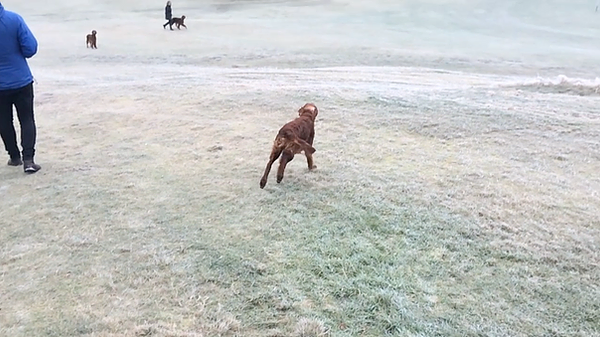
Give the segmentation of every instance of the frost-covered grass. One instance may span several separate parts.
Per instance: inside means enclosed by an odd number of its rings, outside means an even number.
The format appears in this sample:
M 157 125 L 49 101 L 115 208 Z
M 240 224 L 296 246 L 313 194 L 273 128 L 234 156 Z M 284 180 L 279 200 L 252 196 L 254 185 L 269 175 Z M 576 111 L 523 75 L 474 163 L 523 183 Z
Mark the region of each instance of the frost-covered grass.
M 31 177 L 14 168 L 0 167 L 0 336 L 18 336 L 592 336 L 600 334 L 600 255 L 600 178 L 598 66 L 590 66 L 594 48 L 580 54 L 568 48 L 552 57 L 496 45 L 486 59 L 486 48 L 470 41 L 476 37 L 459 30 L 467 40 L 446 54 L 440 43 L 413 41 L 412 51 L 385 46 L 400 34 L 372 24 L 367 13 L 397 17 L 410 10 L 427 15 L 416 1 L 400 5 L 314 2 L 268 4 L 174 1 L 175 15 L 191 13 L 187 31 L 162 31 L 162 3 L 137 5 L 135 1 L 92 2 L 89 12 L 70 1 L 28 7 L 5 0 L 6 8 L 18 6 L 41 40 L 40 54 L 31 62 L 37 81 L 38 161 L 44 169 Z M 315 172 L 308 172 L 303 155 L 289 164 L 282 184 L 276 184 L 273 173 L 264 191 L 257 186 L 277 131 L 306 102 L 314 102 L 321 110 L 316 122 Z M 468 28 L 483 26 L 483 17 L 457 20 L 472 3 L 438 1 L 429 14 L 434 25 L 402 21 L 398 26 L 416 34 L 451 32 L 461 22 Z M 545 16 L 528 16 L 507 2 L 500 14 L 538 24 Z M 85 50 L 84 37 L 91 28 L 99 30 L 98 50 Z M 532 28 L 511 43 L 524 46 L 540 30 Z M 586 25 L 581 18 L 570 33 L 585 40 Z M 540 48 L 563 40 L 539 33 Z M 336 25 L 311 27 L 310 22 L 341 22 Z M 363 38 L 378 27 L 382 32 L 371 40 Z M 557 20 L 556 26 L 567 32 L 568 23 Z M 586 45 L 573 37 L 568 43 Z M 447 21 L 434 19 L 447 12 Z M 72 21 L 61 24 L 59 14 Z M 348 28 L 358 26 L 354 38 Z

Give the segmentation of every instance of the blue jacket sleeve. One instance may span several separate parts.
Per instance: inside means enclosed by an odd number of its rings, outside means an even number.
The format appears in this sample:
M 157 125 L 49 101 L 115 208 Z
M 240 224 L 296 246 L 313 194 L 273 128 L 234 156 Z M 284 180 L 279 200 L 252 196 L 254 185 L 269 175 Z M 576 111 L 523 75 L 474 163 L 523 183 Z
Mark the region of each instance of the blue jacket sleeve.
M 36 54 L 38 47 L 38 43 L 35 37 L 24 21 L 20 16 L 19 19 L 18 37 L 22 53 L 25 58 L 30 58 Z

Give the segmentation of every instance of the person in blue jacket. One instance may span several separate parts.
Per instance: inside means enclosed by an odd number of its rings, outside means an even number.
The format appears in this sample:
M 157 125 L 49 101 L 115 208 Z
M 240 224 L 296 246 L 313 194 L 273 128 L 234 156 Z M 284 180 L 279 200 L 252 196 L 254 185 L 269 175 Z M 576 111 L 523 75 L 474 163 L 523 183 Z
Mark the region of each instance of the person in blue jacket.
M 7 165 L 14 166 L 19 166 L 23 163 L 25 173 L 35 173 L 42 168 L 34 162 L 36 138 L 37 133 L 34 115 L 34 100 L 33 77 L 26 59 L 33 57 L 37 53 L 38 43 L 35 37 L 19 14 L 5 10 L 0 2 L 0 134 L 10 158 Z M 21 139 L 22 153 L 20 153 L 13 121 L 13 105 L 16 109 L 21 128 Z

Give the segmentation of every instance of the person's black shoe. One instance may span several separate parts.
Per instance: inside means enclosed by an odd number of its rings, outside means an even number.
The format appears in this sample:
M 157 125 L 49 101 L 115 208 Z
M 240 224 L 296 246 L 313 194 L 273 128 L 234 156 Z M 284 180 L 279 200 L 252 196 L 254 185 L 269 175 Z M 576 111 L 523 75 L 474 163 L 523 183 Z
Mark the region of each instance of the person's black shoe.
M 15 157 L 17 158 L 10 158 L 10 159 L 7 164 L 7 165 L 12 166 L 19 166 L 23 164 L 23 163 L 20 157 Z
M 33 160 L 25 160 L 24 163 L 24 172 L 28 174 L 32 174 L 38 172 L 41 168 L 41 166 L 37 164 L 35 164 Z

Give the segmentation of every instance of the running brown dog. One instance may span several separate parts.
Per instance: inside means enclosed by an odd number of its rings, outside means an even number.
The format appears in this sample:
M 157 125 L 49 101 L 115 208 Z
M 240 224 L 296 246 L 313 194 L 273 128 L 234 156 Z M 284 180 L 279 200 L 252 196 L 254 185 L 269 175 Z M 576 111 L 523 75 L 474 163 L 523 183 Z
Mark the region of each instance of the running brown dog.
M 184 23 L 184 19 L 185 21 L 186 17 L 184 14 L 181 18 L 173 17 L 169 25 L 172 30 L 172 25 L 175 24 L 178 30 L 181 26 L 185 27 L 187 30 L 187 26 Z
M 298 110 L 299 117 L 294 120 L 287 123 L 280 129 L 274 141 L 270 157 L 260 182 L 260 189 L 265 188 L 272 164 L 281 156 L 280 162 L 277 174 L 277 183 L 281 182 L 283 178 L 286 165 L 293 159 L 295 154 L 300 154 L 303 150 L 306 157 L 309 170 L 314 170 L 317 166 L 313 164 L 312 154 L 317 150 L 312 146 L 315 134 L 314 125 L 318 112 L 318 108 L 312 103 L 307 103 Z
M 97 38 L 96 36 L 97 34 L 96 30 L 92 30 L 91 34 L 88 34 L 86 37 L 86 48 L 92 47 L 90 48 L 95 49 L 97 49 L 97 44 L 96 46 Z

